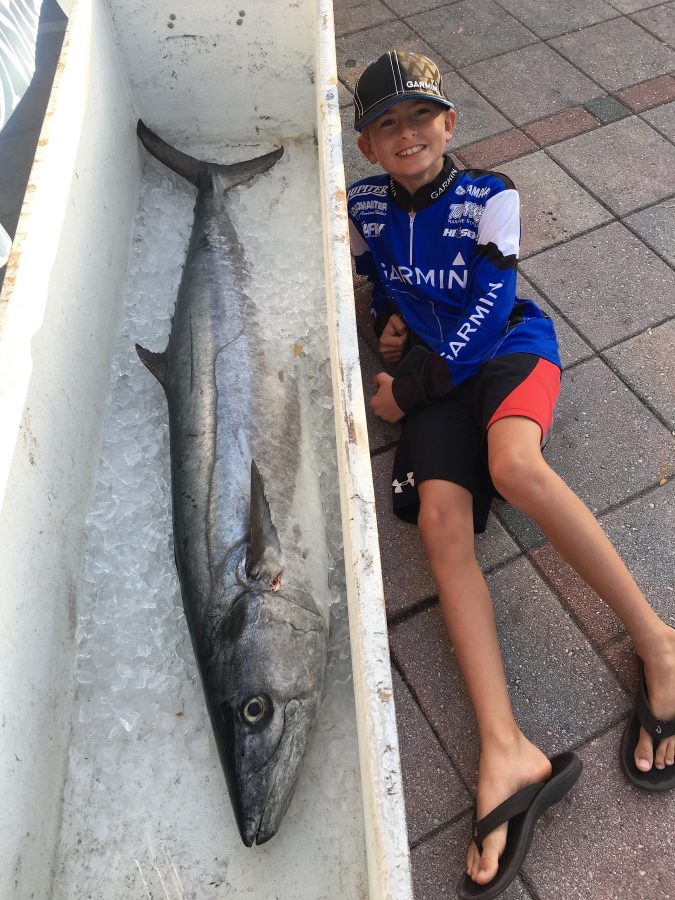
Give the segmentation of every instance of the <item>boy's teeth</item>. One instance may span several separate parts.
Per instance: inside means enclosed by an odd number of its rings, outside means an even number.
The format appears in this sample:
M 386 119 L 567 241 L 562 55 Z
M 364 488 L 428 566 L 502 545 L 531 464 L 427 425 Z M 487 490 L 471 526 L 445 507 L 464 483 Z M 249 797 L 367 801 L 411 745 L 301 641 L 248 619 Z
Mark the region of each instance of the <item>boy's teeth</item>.
M 402 156 L 408 156 L 420 151 L 423 149 L 423 145 L 419 145 L 402 151 L 397 155 Z

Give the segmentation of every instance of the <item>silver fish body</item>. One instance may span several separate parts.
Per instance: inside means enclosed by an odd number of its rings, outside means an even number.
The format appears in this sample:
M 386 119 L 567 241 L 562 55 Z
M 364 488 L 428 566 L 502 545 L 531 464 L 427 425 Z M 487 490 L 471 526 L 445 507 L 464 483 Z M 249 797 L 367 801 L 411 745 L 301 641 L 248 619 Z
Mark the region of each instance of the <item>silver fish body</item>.
M 260 369 L 252 305 L 246 296 L 244 254 L 226 208 L 226 190 L 275 164 L 282 151 L 229 167 L 198 161 L 172 148 L 139 122 L 138 135 L 151 154 L 199 187 L 194 222 L 167 349 L 156 354 L 137 346 L 140 358 L 163 385 L 169 408 L 174 546 L 184 608 L 218 750 L 242 840 L 247 846 L 269 840 L 276 832 L 291 799 L 320 705 L 327 652 L 327 618 L 319 602 L 293 578 L 291 590 L 284 587 L 282 552 L 265 495 L 262 478 L 252 457 L 252 426 L 266 402 L 255 374 Z

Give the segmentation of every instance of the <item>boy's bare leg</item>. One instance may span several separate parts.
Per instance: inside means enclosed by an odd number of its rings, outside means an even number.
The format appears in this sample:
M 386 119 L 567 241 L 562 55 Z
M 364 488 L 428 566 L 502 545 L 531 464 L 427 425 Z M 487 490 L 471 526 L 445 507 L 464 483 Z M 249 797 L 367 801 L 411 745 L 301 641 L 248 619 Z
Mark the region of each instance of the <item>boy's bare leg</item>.
M 480 755 L 477 796 L 477 818 L 481 818 L 518 790 L 529 784 L 547 780 L 551 773 L 551 766 L 546 756 L 525 738 L 515 722 L 508 693 L 495 624 L 492 603 L 474 553 L 473 512 L 471 494 L 460 486 L 440 480 L 430 480 L 419 484 L 421 506 L 418 523 L 437 588 L 441 607 L 449 634 L 476 716 L 480 739 Z M 485 838 L 482 858 L 472 841 L 467 858 L 467 875 L 480 884 L 487 884 L 497 873 L 498 861 L 506 842 L 507 826 L 503 825 Z
M 623 622 L 644 665 L 649 702 L 655 714 L 664 720 L 675 717 L 675 631 L 660 620 L 649 605 L 592 513 L 543 459 L 539 447 L 541 431 L 536 422 L 520 417 L 510 417 L 494 422 L 488 434 L 490 468 L 496 489 L 513 505 L 537 523 L 552 545 L 610 607 Z M 675 763 L 675 737 L 660 742 L 654 754 L 652 739 L 642 728 L 634 759 L 639 770 L 648 771 L 654 764 L 659 770 Z

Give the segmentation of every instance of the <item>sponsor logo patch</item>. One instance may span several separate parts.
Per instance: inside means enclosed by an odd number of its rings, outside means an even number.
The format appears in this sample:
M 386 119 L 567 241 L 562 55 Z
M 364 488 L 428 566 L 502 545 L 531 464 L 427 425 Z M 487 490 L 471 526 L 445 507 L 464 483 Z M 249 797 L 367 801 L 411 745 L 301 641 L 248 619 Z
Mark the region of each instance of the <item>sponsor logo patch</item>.
M 467 228 L 445 228 L 442 236 L 451 238 L 462 237 L 468 237 L 473 240 L 477 240 L 477 232 Z
M 447 189 L 451 185 L 455 178 L 457 174 L 458 170 L 455 168 L 453 168 L 444 182 L 440 185 L 438 189 L 432 191 L 430 195 L 433 200 L 438 199 Z
M 477 199 L 481 199 L 487 197 L 491 191 L 491 187 L 484 187 L 480 188 L 474 185 L 469 185 L 466 190 L 469 195 L 474 197 Z
M 350 200 L 355 196 L 371 194 L 377 196 L 386 196 L 388 191 L 388 185 L 378 185 L 362 184 L 360 185 L 355 185 L 349 190 L 347 199 Z
M 455 282 L 464 290 L 467 284 L 468 270 L 464 269 L 459 272 L 452 269 L 436 269 L 422 270 L 418 267 L 388 265 L 381 263 L 384 277 L 389 283 L 398 282 L 412 286 L 420 286 L 424 284 L 444 290 L 450 290 Z
M 385 227 L 385 223 L 363 223 L 363 233 L 365 238 L 372 237 L 379 237 L 383 228 Z
M 471 335 L 477 333 L 480 327 L 486 320 L 499 297 L 498 292 L 503 286 L 503 282 L 495 283 L 489 282 L 490 291 L 478 300 L 473 311 L 453 336 L 449 339 L 440 355 L 442 357 L 450 357 L 456 359 L 471 340 Z
M 464 203 L 455 203 L 449 205 L 448 220 L 449 223 L 456 223 L 462 220 L 467 220 L 475 226 L 477 226 L 484 212 L 484 206 L 467 199 Z
M 434 80 L 422 81 L 408 80 L 406 83 L 406 89 L 415 89 L 430 90 L 436 93 L 439 91 L 438 82 Z
M 359 200 L 350 206 L 350 214 L 354 216 L 359 216 L 360 214 L 365 212 L 377 215 L 386 215 L 388 204 L 385 202 L 377 200 Z

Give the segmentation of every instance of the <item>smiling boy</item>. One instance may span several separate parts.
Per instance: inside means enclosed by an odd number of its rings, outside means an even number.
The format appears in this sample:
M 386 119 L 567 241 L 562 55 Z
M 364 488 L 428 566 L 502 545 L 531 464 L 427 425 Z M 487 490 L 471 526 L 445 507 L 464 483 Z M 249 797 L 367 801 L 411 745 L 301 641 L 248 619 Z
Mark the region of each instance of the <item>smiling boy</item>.
M 456 122 L 453 104 L 444 96 L 440 72 L 430 59 L 416 54 L 391 50 L 367 67 L 355 86 L 355 121 L 361 153 L 385 172 L 355 183 L 348 191 L 350 234 L 357 272 L 368 277 L 372 287 L 371 310 L 382 357 L 396 371 L 378 373 L 371 408 L 384 420 L 403 423 L 394 464 L 392 493 L 395 515 L 419 525 L 450 638 L 476 715 L 480 740 L 475 826 L 458 892 L 461 897 L 495 897 L 512 881 L 522 864 L 537 818 L 575 783 L 582 765 L 572 752 L 549 759 L 521 733 L 511 709 L 489 593 L 474 554 L 473 533 L 484 531 L 495 492 L 535 521 L 556 549 L 621 618 L 645 667 L 638 708 L 623 737 L 621 759 L 628 778 L 646 790 L 667 790 L 675 784 L 675 633 L 654 614 L 592 514 L 546 463 L 540 451 L 549 435 L 560 384 L 560 362 L 553 324 L 532 301 L 516 297 L 516 271 L 520 237 L 519 196 L 507 176 L 480 170 L 460 170 L 444 152 Z

